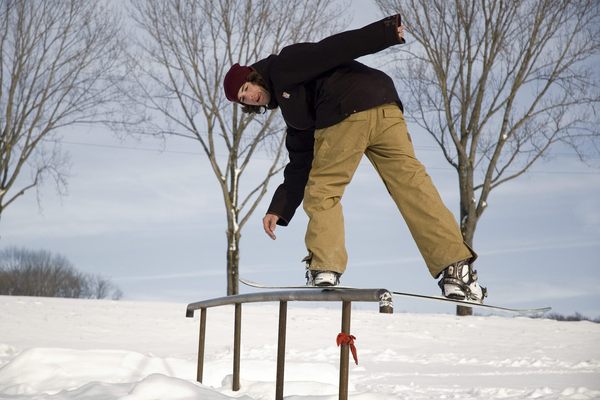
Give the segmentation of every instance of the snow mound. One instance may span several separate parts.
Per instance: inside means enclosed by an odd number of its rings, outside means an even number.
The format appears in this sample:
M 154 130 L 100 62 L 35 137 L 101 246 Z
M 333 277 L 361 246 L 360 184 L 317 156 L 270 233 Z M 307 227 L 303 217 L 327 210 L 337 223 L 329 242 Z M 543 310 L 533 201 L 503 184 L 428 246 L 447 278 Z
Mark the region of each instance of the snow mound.
M 110 383 L 126 383 L 138 381 L 151 374 L 162 374 L 168 376 L 184 375 L 184 371 L 193 370 L 195 364 L 172 359 L 146 356 L 136 352 L 116 350 L 81 350 L 50 348 L 32 348 L 22 352 L 0 370 L 0 382 L 11 382 L 7 385 L 0 386 L 0 394 L 23 395 L 39 393 L 54 394 L 64 390 L 71 390 L 76 389 L 91 381 Z
M 184 380 L 159 374 L 151 374 L 135 385 L 128 395 L 120 398 L 120 400 L 145 400 L 154 399 L 159 400 L 163 399 L 178 400 L 195 400 L 199 399 L 228 400 L 232 397 L 223 395 L 201 385 Z

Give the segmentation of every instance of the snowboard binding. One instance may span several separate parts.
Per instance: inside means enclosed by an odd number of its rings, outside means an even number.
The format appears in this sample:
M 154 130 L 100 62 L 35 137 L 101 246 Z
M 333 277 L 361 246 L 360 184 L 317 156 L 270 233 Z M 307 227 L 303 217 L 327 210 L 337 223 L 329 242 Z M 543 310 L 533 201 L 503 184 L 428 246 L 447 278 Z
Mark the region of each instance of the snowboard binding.
M 442 276 L 438 284 L 442 291 L 443 296 L 451 299 L 467 301 L 477 303 L 483 303 L 483 299 L 487 296 L 487 289 L 479 285 L 477 271 L 472 269 L 471 265 L 468 264 L 468 260 L 463 260 L 449 266 L 443 271 Z

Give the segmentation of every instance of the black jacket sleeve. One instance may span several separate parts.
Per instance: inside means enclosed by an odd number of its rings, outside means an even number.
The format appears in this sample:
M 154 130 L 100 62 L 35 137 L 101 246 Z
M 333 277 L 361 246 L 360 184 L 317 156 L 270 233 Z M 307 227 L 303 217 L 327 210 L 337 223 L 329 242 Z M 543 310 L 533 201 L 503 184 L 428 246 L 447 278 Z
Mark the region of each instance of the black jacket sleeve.
M 312 80 L 323 73 L 335 67 L 360 57 L 378 52 L 393 45 L 405 43 L 398 38 L 397 28 L 401 23 L 400 15 L 394 15 L 361 28 L 347 31 L 333 35 L 315 43 L 300 43 L 288 46 L 283 49 L 277 58 L 277 65 L 273 72 L 279 74 L 278 80 L 288 85 L 292 85 Z
M 296 210 L 303 200 L 305 186 L 307 182 L 313 159 L 314 137 L 314 131 L 301 131 L 288 127 L 286 135 L 286 147 L 289 153 L 289 161 L 284 170 L 284 182 L 276 189 L 269 207 L 267 213 L 279 216 L 278 225 L 287 226 L 295 213 Z

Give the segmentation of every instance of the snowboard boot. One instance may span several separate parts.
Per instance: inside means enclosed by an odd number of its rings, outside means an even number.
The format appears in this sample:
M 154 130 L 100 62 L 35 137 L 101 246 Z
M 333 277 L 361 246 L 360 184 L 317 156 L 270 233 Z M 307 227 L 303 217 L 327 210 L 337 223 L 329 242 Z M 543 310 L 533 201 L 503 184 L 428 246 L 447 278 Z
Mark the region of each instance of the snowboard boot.
M 306 262 L 306 271 L 305 275 L 306 279 L 306 286 L 316 286 L 320 287 L 337 286 L 340 284 L 340 278 L 341 274 L 333 271 L 321 270 L 310 270 L 310 262 L 312 258 L 311 253 L 301 261 Z
M 468 263 L 469 260 L 463 260 L 449 266 L 443 271 L 442 276 L 438 284 L 442 291 L 443 296 L 452 299 L 463 300 L 476 303 L 483 303 L 483 299 L 487 296 L 487 289 L 479 285 L 477 281 L 478 279 L 477 273 Z
M 307 282 L 307 286 L 315 286 L 322 287 L 335 286 L 339 285 L 340 281 L 340 274 L 332 271 L 307 270 L 306 275 Z

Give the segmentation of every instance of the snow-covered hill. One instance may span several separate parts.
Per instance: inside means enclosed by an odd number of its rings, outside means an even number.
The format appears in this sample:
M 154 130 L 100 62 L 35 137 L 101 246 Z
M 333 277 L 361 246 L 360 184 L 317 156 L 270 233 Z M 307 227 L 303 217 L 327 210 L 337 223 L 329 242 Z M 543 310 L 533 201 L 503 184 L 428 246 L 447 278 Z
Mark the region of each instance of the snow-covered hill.
M 278 307 L 273 303 L 243 306 L 241 378 L 242 390 L 231 392 L 233 325 L 233 307 L 208 309 L 204 385 L 195 382 L 199 318 L 185 319 L 185 304 L 13 297 L 0 296 L 0 399 L 21 400 L 173 400 L 274 399 Z M 353 310 L 351 333 L 357 337 L 359 364 L 350 366 L 350 400 L 421 399 L 600 399 L 600 324 L 499 317 L 457 317 L 450 315 L 378 314 L 375 309 Z M 339 352 L 334 341 L 341 328 L 341 308 L 309 308 L 304 305 L 289 303 L 285 395 L 288 400 L 337 400 Z

